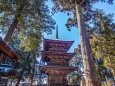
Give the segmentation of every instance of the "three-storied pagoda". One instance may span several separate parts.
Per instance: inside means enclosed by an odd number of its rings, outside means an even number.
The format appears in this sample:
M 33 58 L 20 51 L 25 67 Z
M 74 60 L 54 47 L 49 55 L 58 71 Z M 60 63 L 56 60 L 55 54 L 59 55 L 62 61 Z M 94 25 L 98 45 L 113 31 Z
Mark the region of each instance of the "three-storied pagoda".
M 68 74 L 76 70 L 76 67 L 69 66 L 69 61 L 74 55 L 74 53 L 68 53 L 68 51 L 73 43 L 75 41 L 66 41 L 56 40 L 44 39 L 43 42 L 44 47 L 43 45 L 42 57 L 42 61 L 47 63 L 47 65 L 45 66 L 40 66 L 40 69 L 41 73 L 44 73 L 48 75 L 48 86 L 68 86 L 67 77 Z

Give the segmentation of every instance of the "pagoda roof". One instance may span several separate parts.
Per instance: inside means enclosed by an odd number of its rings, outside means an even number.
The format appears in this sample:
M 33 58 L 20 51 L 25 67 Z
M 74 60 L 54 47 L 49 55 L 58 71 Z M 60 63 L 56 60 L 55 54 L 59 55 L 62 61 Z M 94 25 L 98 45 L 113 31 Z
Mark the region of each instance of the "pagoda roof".
M 59 65 L 53 66 L 46 65 L 44 66 L 40 66 L 40 68 L 46 68 L 53 69 L 51 68 L 56 69 L 76 69 L 78 67 L 68 66 L 57 66 Z
M 44 62 L 46 58 L 47 59 L 48 56 L 62 56 L 62 58 L 66 59 L 70 59 L 76 54 L 74 53 L 69 53 L 63 52 L 59 52 L 47 51 L 42 51 L 42 59 Z
M 5 54 L 11 59 L 15 59 L 17 62 L 19 60 L 19 56 L 18 56 L 13 48 L 5 41 L 0 37 L 0 52 L 4 53 Z
M 63 45 L 67 47 L 66 48 L 68 51 L 69 49 L 74 42 L 75 41 L 66 41 L 58 40 L 46 39 L 44 38 L 43 42 L 44 46 L 44 50 L 48 49 L 46 48 L 50 46 L 48 45 L 56 44 L 54 45 L 61 44 Z
M 77 70 L 77 67 L 69 66 L 40 66 L 39 69 L 40 67 L 40 71 L 44 71 L 49 69 L 49 70 L 53 69 L 54 70 L 68 70 L 73 71 Z

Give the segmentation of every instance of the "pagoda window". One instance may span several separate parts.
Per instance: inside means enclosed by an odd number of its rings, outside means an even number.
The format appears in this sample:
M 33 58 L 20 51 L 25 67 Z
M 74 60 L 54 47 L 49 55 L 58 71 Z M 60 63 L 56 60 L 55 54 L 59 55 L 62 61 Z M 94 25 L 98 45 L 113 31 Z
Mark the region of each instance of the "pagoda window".
M 45 58 L 47 62 L 50 62 L 50 58 L 48 57 Z
M 49 50 L 48 46 L 45 50 L 45 51 L 49 51 Z

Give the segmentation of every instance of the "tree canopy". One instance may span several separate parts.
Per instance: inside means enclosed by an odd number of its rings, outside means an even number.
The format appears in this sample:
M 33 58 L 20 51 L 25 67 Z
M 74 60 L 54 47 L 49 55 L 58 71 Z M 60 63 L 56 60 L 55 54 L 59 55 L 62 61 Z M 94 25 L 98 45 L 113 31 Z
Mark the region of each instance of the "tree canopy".
M 115 47 L 114 43 L 115 45 L 115 23 L 113 21 L 112 16 L 113 18 L 112 14 L 107 14 L 109 15 L 105 14 L 102 10 L 98 10 L 95 12 L 96 14 L 94 22 L 94 25 L 91 30 L 92 31 L 91 38 L 90 40 L 93 52 L 95 57 L 98 58 L 102 58 L 104 61 L 104 65 L 107 67 L 112 69 L 113 75 L 115 71 Z
M 33 29 L 37 30 L 35 29 L 41 29 L 41 31 L 46 32 L 49 34 L 51 33 L 52 29 L 54 29 L 55 22 L 51 17 L 49 14 L 50 14 L 50 12 L 46 4 L 45 4 L 47 0 L 41 1 L 43 0 L 33 0 L 35 1 L 27 0 L 1 0 L 0 5 L 1 3 L 0 8 L 1 15 L 0 18 L 0 24 L 2 31 L 5 30 L 3 31 L 9 31 L 9 33 L 7 32 L 7 34 L 5 38 L 5 39 L 9 39 L 10 38 L 11 40 L 11 36 L 15 30 L 16 28 L 19 31 L 24 31 Z
M 55 29 L 55 22 L 52 18 L 50 14 L 50 12 L 47 5 L 46 4 L 47 0 L 11 0 L 0 0 L 0 31 L 4 36 L 5 34 L 5 41 L 9 42 L 18 53 L 20 56 L 20 62 L 13 67 L 16 69 L 18 78 L 17 85 L 15 86 L 19 86 L 18 85 L 23 75 L 24 76 L 30 76 L 31 73 L 32 77 L 33 79 L 34 70 L 35 66 L 36 58 L 39 57 L 41 40 L 42 39 L 42 35 L 45 31 L 47 34 L 51 34 L 53 29 Z M 32 79 L 31 80 L 32 82 Z

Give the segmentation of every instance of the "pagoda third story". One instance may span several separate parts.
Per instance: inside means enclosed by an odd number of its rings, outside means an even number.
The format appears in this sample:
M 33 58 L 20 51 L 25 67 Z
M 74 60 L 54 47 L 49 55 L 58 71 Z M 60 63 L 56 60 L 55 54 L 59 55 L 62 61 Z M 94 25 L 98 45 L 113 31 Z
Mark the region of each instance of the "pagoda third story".
M 72 53 L 68 53 L 68 51 L 72 45 L 74 41 L 62 41 L 58 39 L 55 40 L 45 39 L 44 38 L 43 43 L 42 59 L 42 61 L 47 63 L 48 64 L 44 66 L 40 66 L 40 71 L 43 75 L 43 73 L 47 75 L 48 77 L 48 86 L 70 86 L 68 85 L 67 76 L 68 74 L 76 70 L 76 67 L 70 66 L 69 65 L 69 60 L 76 54 Z

